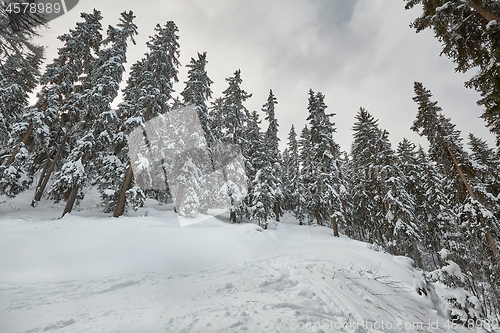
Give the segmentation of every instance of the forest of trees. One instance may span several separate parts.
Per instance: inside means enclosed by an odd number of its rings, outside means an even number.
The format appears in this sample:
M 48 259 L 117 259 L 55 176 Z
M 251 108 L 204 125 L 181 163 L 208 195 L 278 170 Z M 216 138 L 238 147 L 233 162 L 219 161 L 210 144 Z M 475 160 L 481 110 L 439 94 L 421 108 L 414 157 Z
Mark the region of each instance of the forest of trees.
M 144 57 L 132 65 L 123 89 L 123 99 L 115 109 L 111 105 L 118 95 L 125 70 L 127 47 L 137 33 L 133 12 L 122 12 L 117 26 L 111 26 L 103 33 L 101 12 L 84 13 L 74 28 L 58 38 L 62 43 L 56 58 L 50 61 L 42 74 L 43 50 L 30 42 L 35 27 L 45 23 L 37 17 L 27 18 L 22 29 L 10 23 L 14 18 L 0 11 L 0 152 L 0 195 L 14 197 L 23 191 L 33 190 L 33 208 L 43 198 L 65 203 L 62 216 L 72 211 L 91 186 L 101 194 L 103 210 L 117 217 L 142 206 L 147 198 L 165 202 L 172 198 L 169 188 L 150 190 L 140 188 L 134 178 L 128 143 L 130 133 L 159 115 L 184 106 L 195 107 L 211 154 L 222 144 L 238 145 L 244 160 L 248 189 L 246 199 L 230 207 L 231 222 L 252 221 L 266 228 L 270 221 L 278 221 L 283 214 L 291 214 L 302 224 L 314 224 L 330 227 L 334 236 L 344 235 L 371 244 L 377 249 L 412 258 L 415 266 L 423 270 L 429 282 L 440 281 L 450 289 L 461 288 L 466 291 L 464 298 L 449 292 L 448 303 L 450 318 L 460 321 L 500 314 L 500 255 L 498 247 L 500 232 L 500 152 L 473 134 L 469 134 L 466 146 L 451 119 L 447 117 L 421 82 L 414 83 L 415 119 L 411 129 L 428 140 L 429 148 L 425 149 L 404 138 L 395 148 L 391 145 L 388 132 L 379 126 L 376 118 L 363 108 L 356 113 L 351 151 L 342 151 L 334 139 L 335 127 L 334 114 L 328 113 L 324 93 L 309 90 L 306 125 L 303 129 L 289 128 L 285 151 L 280 151 L 279 126 L 276 114 L 279 98 L 270 90 L 260 112 L 248 110 L 244 105 L 252 95 L 242 89 L 242 74 L 239 69 L 226 79 L 227 87 L 218 98 L 212 98 L 211 81 L 206 70 L 207 53 L 197 53 L 186 66 L 188 75 L 182 92 L 174 97 L 174 84 L 178 83 L 180 46 L 177 26 L 171 21 L 155 27 L 154 34 L 147 43 L 148 50 Z M 482 93 L 480 104 L 488 106 L 485 113 L 489 126 L 499 134 L 496 101 L 500 95 L 499 80 L 483 82 L 477 77 L 469 83 Z M 200 186 L 191 197 L 189 211 L 177 211 L 188 216 L 206 211 L 199 198 L 207 195 Z M 489 72 L 500 67 L 482 69 L 481 76 L 494 75 Z M 37 88 L 36 102 L 30 106 L 29 97 Z M 499 57 L 499 51 L 484 50 L 491 57 Z M 424 29 L 417 24 L 430 24 L 427 19 L 415 23 L 418 29 Z M 488 95 L 481 90 L 488 82 L 490 86 Z M 422 1 L 407 1 L 409 8 Z

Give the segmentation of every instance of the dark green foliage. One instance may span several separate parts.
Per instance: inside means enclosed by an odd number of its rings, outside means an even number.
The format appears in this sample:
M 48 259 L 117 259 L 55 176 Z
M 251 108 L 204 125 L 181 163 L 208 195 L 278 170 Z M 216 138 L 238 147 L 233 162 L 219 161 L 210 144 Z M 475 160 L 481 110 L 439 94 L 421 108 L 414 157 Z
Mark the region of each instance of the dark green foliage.
M 442 53 L 450 58 L 456 65 L 456 71 L 465 72 L 474 68 L 480 71 L 464 84 L 468 87 L 473 88 L 481 94 L 478 104 L 484 107 L 483 117 L 492 131 L 497 134 L 497 145 L 500 145 L 500 69 L 498 65 L 500 61 L 500 2 L 490 0 L 470 0 L 466 1 L 458 0 L 449 1 L 443 0 L 406 0 L 406 10 L 421 4 L 423 9 L 423 14 L 413 22 L 412 26 L 418 32 L 427 29 L 433 29 L 436 38 L 442 43 Z

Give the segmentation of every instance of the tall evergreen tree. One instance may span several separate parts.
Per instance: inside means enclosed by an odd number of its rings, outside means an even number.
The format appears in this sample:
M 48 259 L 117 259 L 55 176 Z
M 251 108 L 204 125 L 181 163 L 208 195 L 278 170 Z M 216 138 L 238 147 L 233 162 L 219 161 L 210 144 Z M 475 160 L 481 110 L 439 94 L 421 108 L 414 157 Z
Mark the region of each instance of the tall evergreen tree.
M 263 105 L 262 110 L 266 115 L 265 120 L 267 120 L 269 125 L 265 133 L 263 150 L 266 152 L 268 168 L 269 169 L 266 175 L 270 193 L 273 199 L 271 210 L 272 210 L 276 221 L 280 220 L 283 199 L 283 195 L 282 191 L 283 187 L 282 178 L 282 166 L 281 153 L 279 147 L 278 126 L 278 122 L 275 115 L 275 106 L 278 102 L 271 89 L 266 104 Z
M 116 28 L 112 26 L 108 27 L 107 38 L 104 42 L 107 47 L 99 51 L 98 56 L 92 65 L 90 73 L 82 82 L 83 93 L 73 102 L 70 116 L 74 124 L 70 141 L 71 151 L 61 168 L 56 175 L 57 179 L 51 187 L 50 194 L 57 201 L 66 199 L 66 206 L 62 215 L 71 212 L 76 199 L 82 199 L 84 195 L 83 188 L 93 177 L 101 191 L 106 190 L 100 185 L 104 183 L 101 177 L 96 178 L 97 173 L 102 176 L 101 171 L 118 167 L 119 162 L 110 151 L 119 122 L 116 113 L 111 107 L 111 103 L 117 95 L 124 70 L 123 65 L 126 61 L 127 40 L 137 34 L 137 28 L 133 22 L 134 16 L 132 12 L 123 12 Z
M 297 216 L 297 212 L 302 208 L 299 207 L 300 201 L 300 164 L 297 137 L 294 126 L 292 125 L 289 132 L 288 138 L 287 147 L 283 155 L 284 166 L 283 171 L 284 179 L 283 183 L 284 193 L 284 207 L 286 210 L 293 211 Z
M 271 217 L 274 203 L 274 197 L 272 191 L 272 184 L 270 181 L 270 176 L 272 172 L 272 167 L 265 148 L 266 138 L 265 134 L 260 129 L 260 120 L 257 111 L 253 111 L 250 117 L 250 121 L 247 132 L 247 138 L 249 142 L 249 148 L 247 152 L 250 167 L 247 171 L 247 175 L 249 179 L 248 195 L 245 201 L 248 216 L 255 221 L 261 226 L 267 229 L 268 221 Z
M 213 120 L 210 117 L 208 109 L 207 102 L 212 96 L 212 92 L 210 87 L 213 82 L 207 75 L 206 66 L 208 62 L 206 59 L 206 52 L 202 53 L 203 54 L 198 53 L 198 59 L 191 58 L 190 63 L 185 67 L 188 67 L 188 81 L 185 82 L 185 88 L 181 94 L 183 97 L 185 104 L 195 105 L 200 122 L 206 136 L 206 138 L 209 143 L 214 141 L 214 138 L 211 132 L 211 124 Z
M 311 142 L 313 153 L 313 165 L 315 176 L 311 188 L 313 199 L 312 207 L 316 221 L 320 225 L 327 223 L 333 228 L 335 236 L 339 236 L 338 231 L 338 224 L 344 222 L 344 211 L 343 213 L 339 192 L 341 186 L 339 164 L 340 150 L 338 144 L 334 142 L 333 137 L 335 130 L 334 125 L 329 119 L 335 114 L 326 114 L 325 111 L 327 107 L 324 102 L 324 95 L 319 92 L 315 94 L 311 89 L 309 92 L 309 103 L 308 107 L 309 115 L 306 119 L 310 121 L 311 131 Z
M 216 121 L 220 121 L 213 130 L 220 138 L 221 143 L 235 145 L 241 149 L 245 162 L 247 173 L 252 169 L 248 156 L 251 148 L 246 133 L 246 129 L 249 123 L 250 114 L 243 103 L 252 96 L 241 88 L 242 79 L 241 78 L 241 71 L 237 70 L 232 77 L 225 78 L 228 85 L 228 89 L 224 90 L 222 98 L 215 101 L 221 104 L 215 104 L 216 108 L 212 108 L 212 112 Z M 231 202 L 232 206 L 230 210 L 230 222 L 236 222 L 236 211 L 243 208 L 240 204 L 239 208 Z M 217 111 L 219 114 L 213 114 Z
M 492 211 L 494 204 L 484 190 L 485 188 L 477 177 L 478 171 L 471 159 L 462 146 L 460 135 L 450 120 L 442 115 L 437 103 L 430 100 L 432 96 L 429 90 L 425 89 L 421 82 L 416 82 L 414 100 L 418 105 L 417 117 L 411 129 L 426 136 L 430 145 L 429 149 L 431 158 L 435 161 L 443 174 L 453 184 L 452 191 L 448 194 L 452 201 L 454 209 L 459 219 L 457 240 L 450 249 L 450 257 L 464 270 L 472 273 L 467 282 L 470 290 L 484 303 L 491 301 L 495 302 L 498 310 L 499 300 L 495 282 L 491 279 L 491 275 L 498 275 L 500 264 L 500 256 L 496 240 L 499 234 L 498 223 Z M 489 290 L 482 294 L 473 286 L 480 284 L 483 288 L 485 284 L 490 286 Z M 495 296 L 490 298 L 491 293 Z
M 33 54 L 23 55 L 17 53 L 9 55 L 0 67 L 0 153 L 7 148 L 7 143 L 15 141 L 10 138 L 13 125 L 22 120 L 28 104 L 28 96 L 37 87 L 40 74 L 40 68 L 43 58 L 43 48 L 35 48 Z
M 43 48 L 38 48 L 34 54 L 23 55 L 18 53 L 9 55 L 0 68 L 0 192 L 10 196 L 14 196 L 28 187 L 32 180 L 32 176 L 33 172 L 29 166 L 33 164 L 31 155 L 25 146 L 17 148 L 23 150 L 19 159 L 14 164 L 10 163 L 4 163 L 12 152 L 12 145 L 16 145 L 18 139 L 16 132 L 17 128 L 28 112 L 28 94 L 32 93 L 38 82 L 40 74 L 39 70 L 43 57 Z
M 309 128 L 305 125 L 301 132 L 299 142 L 298 140 L 300 163 L 300 187 L 298 192 L 302 194 L 299 198 L 299 206 L 301 210 L 296 212 L 296 216 L 300 224 L 306 220 L 310 224 L 314 220 L 313 207 L 312 205 L 313 201 L 313 197 L 312 188 L 314 184 L 316 176 L 316 170 L 312 164 L 314 153 L 311 141 L 311 136 Z M 304 200 L 303 201 L 301 205 L 300 200 Z
M 71 110 L 67 102 L 70 98 L 74 98 L 75 94 L 81 94 L 81 85 L 77 84 L 82 75 L 89 75 L 91 64 L 94 60 L 94 54 L 98 51 L 102 38 L 100 33 L 101 27 L 100 21 L 102 18 L 100 12 L 95 11 L 91 14 L 82 13 L 83 22 L 77 23 L 76 28 L 68 33 L 58 37 L 64 44 L 58 51 L 58 56 L 47 67 L 40 79 L 41 89 L 37 96 L 37 102 L 12 129 L 11 144 L 12 149 L 2 168 L 7 168 L 9 174 L 3 174 L 2 187 L 9 186 L 9 180 L 26 178 L 22 174 L 29 174 L 41 169 L 42 164 L 46 166 L 41 174 L 34 203 L 40 199 L 51 172 L 58 160 L 59 146 L 64 145 L 63 123 L 68 120 L 68 115 Z M 32 163 L 25 162 L 28 155 Z M 31 165 L 29 171 L 26 170 L 26 164 Z M 62 110 L 69 110 L 63 114 Z
M 393 253 L 408 255 L 415 260 L 416 265 L 421 266 L 420 254 L 418 247 L 418 232 L 415 223 L 413 201 L 405 188 L 407 180 L 398 166 L 396 157 L 388 139 L 388 132 L 379 128 L 377 122 L 365 109 L 361 108 L 355 117 L 357 121 L 354 125 L 354 139 L 351 155 L 351 170 L 354 184 L 352 189 L 353 211 L 353 226 L 356 234 L 364 240 L 382 245 Z
M 427 256 L 423 258 L 424 264 L 424 268 L 429 270 L 438 268 L 445 264 L 438 253 L 444 248 L 450 248 L 450 245 L 456 242 L 457 228 L 457 218 L 456 214 L 453 210 L 453 202 L 449 200 L 447 193 L 453 191 L 453 183 L 443 175 L 435 163 L 430 160 L 428 155 L 420 145 L 417 151 L 416 156 L 418 179 L 414 184 L 415 204 L 415 214 L 417 221 L 421 222 L 420 229 L 424 246 L 428 251 Z
M 115 207 L 113 216 L 117 217 L 123 214 L 127 205 L 134 207 L 141 206 L 145 195 L 138 186 L 134 185 L 133 173 L 128 150 L 128 135 L 136 128 L 140 127 L 144 128 L 144 124 L 161 114 L 167 112 L 171 109 L 170 104 L 174 90 L 172 85 L 178 81 L 178 68 L 180 64 L 179 59 L 178 29 L 173 21 L 168 21 L 163 27 L 158 24 L 155 28 L 155 35 L 151 37 L 147 44 L 149 51 L 144 58 L 132 65 L 130 74 L 123 92 L 124 97 L 118 108 L 118 114 L 123 124 L 118 130 L 116 146 L 117 155 L 124 167 L 125 173 L 118 169 L 118 173 L 113 177 L 114 183 L 108 183 L 107 187 L 113 195 L 110 199 L 110 207 Z M 158 190 L 156 194 L 157 197 L 169 194 Z
M 455 130 L 449 119 L 444 117 L 441 113 L 441 109 L 436 102 L 431 101 L 432 94 L 419 82 L 415 82 L 415 94 L 414 101 L 419 105 L 417 117 L 411 129 L 426 137 L 430 144 L 429 150 L 430 156 L 442 169 L 444 174 L 454 181 L 455 189 L 455 193 L 452 193 L 457 204 L 461 204 L 470 197 L 475 200 L 476 196 L 469 180 L 474 178 L 472 164 L 467 154 L 464 150 L 461 142 L 460 133 Z M 493 237 L 490 232 L 486 232 L 487 242 L 490 246 L 500 265 L 500 257 Z

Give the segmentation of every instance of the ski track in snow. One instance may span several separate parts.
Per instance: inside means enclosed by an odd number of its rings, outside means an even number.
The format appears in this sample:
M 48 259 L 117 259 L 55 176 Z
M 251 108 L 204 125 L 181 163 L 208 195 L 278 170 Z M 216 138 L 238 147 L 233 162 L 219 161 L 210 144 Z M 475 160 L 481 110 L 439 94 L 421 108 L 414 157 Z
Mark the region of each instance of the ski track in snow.
M 336 253 L 319 253 L 317 249 L 324 251 L 338 251 L 323 246 L 335 242 L 351 243 L 345 238 L 332 238 L 326 228 L 280 223 L 277 230 L 258 231 L 256 226 L 245 226 L 247 234 L 263 235 L 275 238 L 275 246 L 267 252 L 223 263 L 217 263 L 199 270 L 190 270 L 174 273 L 159 271 L 120 275 L 91 279 L 32 283 L 0 282 L 0 333 L 68 332 L 153 332 L 212 333 L 221 332 L 271 332 L 275 333 L 296 332 L 459 332 L 468 330 L 448 330 L 444 328 L 445 319 L 440 317 L 417 295 L 409 281 L 399 281 L 397 272 L 388 273 L 377 267 L 379 263 L 368 260 L 370 267 L 359 260 L 349 264 L 327 258 L 336 258 Z M 376 260 L 390 256 L 367 249 L 357 242 L 353 249 L 363 248 L 365 254 L 373 252 Z M 439 328 L 430 328 L 427 322 L 439 320 Z M 423 323 L 421 326 L 399 328 L 406 323 Z M 345 253 L 338 253 L 339 259 L 350 252 L 348 248 Z M 411 274 L 411 269 L 402 268 L 406 275 Z M 376 326 L 384 322 L 384 327 Z

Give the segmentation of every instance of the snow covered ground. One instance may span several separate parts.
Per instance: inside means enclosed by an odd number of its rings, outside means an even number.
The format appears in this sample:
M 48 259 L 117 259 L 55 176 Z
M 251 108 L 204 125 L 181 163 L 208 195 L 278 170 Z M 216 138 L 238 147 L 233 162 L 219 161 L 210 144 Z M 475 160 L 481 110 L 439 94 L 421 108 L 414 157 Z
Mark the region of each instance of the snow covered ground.
M 28 194 L 12 200 L 0 197 L 0 333 L 29 332 L 252 332 L 469 332 L 462 327 L 449 328 L 450 324 L 440 313 L 435 300 L 415 292 L 414 283 L 421 280 L 421 273 L 412 268 L 409 259 L 373 250 L 367 244 L 351 240 L 346 237 L 334 238 L 328 228 L 314 226 L 300 226 L 289 216 L 276 226 L 275 230 L 264 230 L 253 224 L 230 224 L 224 216 L 181 228 L 170 206 L 147 201 L 148 207 L 118 219 L 103 214 L 91 196 L 82 205 L 82 209 L 58 220 L 63 206 L 44 201 L 36 208 L 29 207 L 30 199 Z

